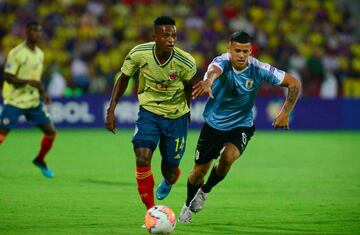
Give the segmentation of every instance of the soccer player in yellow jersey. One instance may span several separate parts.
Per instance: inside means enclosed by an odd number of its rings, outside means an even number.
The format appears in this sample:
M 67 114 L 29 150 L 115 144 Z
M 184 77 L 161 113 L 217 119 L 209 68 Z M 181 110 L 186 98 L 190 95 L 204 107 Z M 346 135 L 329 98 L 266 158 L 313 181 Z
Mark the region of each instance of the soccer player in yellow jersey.
M 55 129 L 43 105 L 41 99 L 48 105 L 51 101 L 50 97 L 46 95 L 41 79 L 41 75 L 43 70 L 44 54 L 42 50 L 37 45 L 41 36 L 42 31 L 42 27 L 40 23 L 36 21 L 29 21 L 26 26 L 26 41 L 13 48 L 8 55 L 6 62 L 4 73 L 3 97 L 4 101 L 4 107 L 0 117 L 0 145 L 3 143 L 7 135 L 16 124 L 20 115 L 25 115 L 26 118 L 40 128 L 44 134 L 39 152 L 33 162 L 41 171 L 46 177 L 53 178 L 53 173 L 51 169 L 47 167 L 44 158 L 52 146 L 56 133 Z
M 116 105 L 126 89 L 129 78 L 133 76 L 135 72 L 139 70 L 139 78 L 138 97 L 140 108 L 132 141 L 136 158 L 136 177 L 139 193 L 142 201 L 148 210 L 154 206 L 154 180 L 151 168 L 151 161 L 153 153 L 159 142 L 159 147 L 162 159 L 161 166 L 162 173 L 164 178 L 158 188 L 156 193 L 157 199 L 162 200 L 169 194 L 172 186 L 178 178 L 180 173 L 179 165 L 185 150 L 188 125 L 190 118 L 189 104 L 193 77 L 196 72 L 195 60 L 190 54 L 176 47 L 176 29 L 175 22 L 171 17 L 161 16 L 154 21 L 154 42 L 145 43 L 134 47 L 127 55 L 122 66 L 120 75 L 113 89 L 106 117 L 106 128 L 114 133 L 116 129 L 114 112 Z

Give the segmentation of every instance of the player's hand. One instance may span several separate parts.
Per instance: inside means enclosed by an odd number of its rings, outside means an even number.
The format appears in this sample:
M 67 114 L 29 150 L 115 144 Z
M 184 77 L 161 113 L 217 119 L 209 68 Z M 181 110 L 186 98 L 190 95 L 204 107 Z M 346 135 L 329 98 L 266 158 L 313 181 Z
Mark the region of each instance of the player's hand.
M 50 96 L 46 94 L 44 94 L 42 98 L 43 98 L 44 102 L 44 103 L 48 105 L 52 103 L 52 100 Z
M 107 130 L 112 132 L 114 135 L 116 131 L 116 123 L 115 119 L 116 120 L 115 116 L 114 111 L 110 111 L 108 110 L 107 112 L 105 126 Z
M 193 86 L 192 96 L 192 100 L 193 99 L 199 98 L 198 97 L 203 95 L 207 95 L 212 98 L 214 98 L 213 96 L 211 86 L 212 88 L 212 82 L 208 79 L 209 80 L 204 80 L 200 81 Z
M 272 125 L 274 125 L 273 126 L 275 130 L 280 129 L 289 130 L 289 114 L 284 112 L 280 112 L 280 113 L 275 119 Z

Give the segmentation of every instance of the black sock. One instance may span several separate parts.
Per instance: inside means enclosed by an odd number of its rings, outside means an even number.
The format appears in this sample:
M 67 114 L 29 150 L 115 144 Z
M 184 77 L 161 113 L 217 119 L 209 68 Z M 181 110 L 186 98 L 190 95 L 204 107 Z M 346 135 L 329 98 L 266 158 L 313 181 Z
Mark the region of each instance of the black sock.
M 189 179 L 187 182 L 187 193 L 186 206 L 189 206 L 191 201 L 194 197 L 196 193 L 201 186 L 202 185 L 194 185 L 189 182 Z
M 215 170 L 215 165 L 212 169 L 212 170 L 208 179 L 207 180 L 207 181 L 201 188 L 204 193 L 209 193 L 213 187 L 225 178 L 225 176 L 221 176 L 217 175 L 216 171 Z

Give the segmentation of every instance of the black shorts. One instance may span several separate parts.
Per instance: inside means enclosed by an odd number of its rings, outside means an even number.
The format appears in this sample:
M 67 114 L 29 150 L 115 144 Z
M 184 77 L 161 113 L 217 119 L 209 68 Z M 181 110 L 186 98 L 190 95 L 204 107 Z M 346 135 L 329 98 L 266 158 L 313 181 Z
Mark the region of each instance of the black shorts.
M 224 143 L 231 143 L 235 145 L 239 150 L 241 155 L 243 153 L 249 141 L 255 130 L 254 126 L 250 127 L 239 127 L 229 131 L 222 131 L 214 128 L 205 123 L 201 131 L 198 141 L 195 156 L 195 163 L 200 164 L 204 164 L 209 162 L 213 159 L 217 159 L 220 155 L 220 151 L 224 148 Z

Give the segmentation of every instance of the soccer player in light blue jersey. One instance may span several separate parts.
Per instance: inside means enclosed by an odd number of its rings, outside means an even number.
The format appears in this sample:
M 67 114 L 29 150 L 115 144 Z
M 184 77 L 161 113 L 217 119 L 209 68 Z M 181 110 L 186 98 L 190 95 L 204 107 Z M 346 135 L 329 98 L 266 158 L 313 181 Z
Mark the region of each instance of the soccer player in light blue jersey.
M 209 97 L 203 114 L 205 122 L 198 140 L 195 157 L 195 164 L 188 178 L 187 187 L 187 198 L 179 217 L 179 221 L 184 223 L 191 222 L 193 212 L 200 212 L 212 188 L 225 178 L 231 166 L 243 153 L 255 130 L 253 122 L 253 108 L 259 88 L 264 81 L 277 86 L 288 87 L 288 93 L 283 107 L 273 123 L 274 129 L 283 128 L 289 130 L 289 116 L 297 101 L 301 88 L 301 83 L 289 74 L 270 65 L 262 62 L 251 56 L 252 40 L 251 36 L 245 32 L 236 32 L 231 35 L 228 46 L 228 52 L 215 58 L 209 66 L 203 80 L 196 84 L 193 88 L 192 97 L 196 98 L 202 95 L 208 95 Z M 214 165 L 205 184 L 204 178 L 210 168 L 213 160 L 220 156 L 219 161 Z

